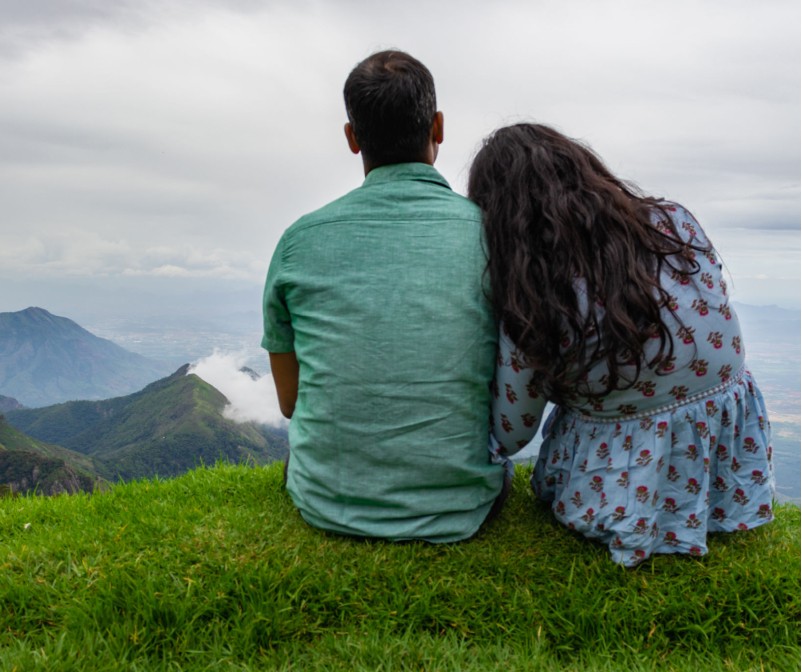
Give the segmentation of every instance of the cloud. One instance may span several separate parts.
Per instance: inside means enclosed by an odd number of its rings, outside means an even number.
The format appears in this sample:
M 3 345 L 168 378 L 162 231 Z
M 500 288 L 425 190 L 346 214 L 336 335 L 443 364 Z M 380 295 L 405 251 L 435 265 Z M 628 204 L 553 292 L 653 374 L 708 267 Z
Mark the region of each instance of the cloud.
M 360 160 L 348 152 L 343 136 L 342 84 L 352 65 L 375 49 L 394 46 L 411 51 L 432 69 L 446 119 L 445 140 L 436 165 L 458 191 L 464 191 L 467 166 L 481 138 L 498 125 L 526 119 L 553 124 L 594 147 L 615 172 L 653 193 L 683 202 L 715 233 L 735 228 L 799 231 L 800 175 L 800 8 L 797 0 L 645 3 L 633 0 L 454 2 L 431 3 L 409 0 L 403 11 L 365 0 L 275 0 L 74 0 L 1 1 L 0 72 L 4 99 L 0 111 L 0 201 L 4 206 L 0 237 L 0 276 L 33 282 L 47 276 L 156 278 L 165 283 L 202 278 L 260 283 L 281 232 L 299 216 L 359 185 L 362 175 Z M 735 277 L 751 275 L 750 265 L 731 264 Z
M 224 416 L 237 422 L 254 422 L 279 427 L 286 427 L 288 423 L 281 414 L 272 377 L 269 373 L 256 379 L 241 370 L 246 359 L 245 355 L 237 353 L 225 353 L 215 350 L 213 354 L 198 361 L 190 367 L 189 373 L 195 374 L 220 391 L 230 402 L 223 412 Z

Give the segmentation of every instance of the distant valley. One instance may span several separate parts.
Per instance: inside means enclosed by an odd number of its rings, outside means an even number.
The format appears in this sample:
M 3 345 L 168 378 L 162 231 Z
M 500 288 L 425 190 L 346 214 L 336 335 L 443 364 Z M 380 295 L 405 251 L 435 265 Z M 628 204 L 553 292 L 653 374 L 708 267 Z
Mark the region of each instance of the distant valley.
M 67 318 L 55 316 L 37 307 L 18 312 L 0 314 L 0 444 L 0 494 L 35 492 L 48 495 L 92 490 L 120 480 L 176 476 L 198 466 L 224 461 L 258 464 L 284 459 L 288 451 L 286 430 L 252 422 L 236 422 L 223 414 L 230 401 L 216 388 L 190 372 L 187 364 L 165 376 L 164 365 L 127 351 L 108 340 L 98 338 Z M 62 402 L 43 405 L 43 401 L 55 398 Z
M 11 313 L 0 313 L 0 395 L 10 397 L 26 407 L 39 407 L 72 400 L 91 399 L 103 399 L 130 393 L 167 374 L 176 367 L 126 350 L 112 342 L 94 335 L 69 319 L 54 315 L 41 308 L 32 307 L 25 310 Z

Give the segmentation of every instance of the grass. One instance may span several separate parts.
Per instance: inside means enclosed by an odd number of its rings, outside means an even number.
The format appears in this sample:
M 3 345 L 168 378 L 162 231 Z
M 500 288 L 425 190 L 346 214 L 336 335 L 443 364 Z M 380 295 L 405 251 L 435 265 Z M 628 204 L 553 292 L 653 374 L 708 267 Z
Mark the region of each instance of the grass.
M 518 467 L 512 496 L 500 519 L 472 541 L 452 545 L 402 544 L 350 540 L 324 534 L 304 525 L 281 486 L 281 464 L 262 468 L 220 465 L 164 481 L 136 481 L 93 494 L 49 498 L 27 497 L 0 500 L 0 669 L 5 671 L 158 670 L 440 670 L 447 671 L 526 670 L 691 670 L 695 671 L 798 670 L 800 657 L 800 511 L 791 504 L 779 507 L 776 521 L 752 532 L 712 536 L 706 558 L 659 556 L 630 571 L 610 563 L 606 550 L 571 534 L 553 521 L 547 508 L 532 501 L 523 467 Z

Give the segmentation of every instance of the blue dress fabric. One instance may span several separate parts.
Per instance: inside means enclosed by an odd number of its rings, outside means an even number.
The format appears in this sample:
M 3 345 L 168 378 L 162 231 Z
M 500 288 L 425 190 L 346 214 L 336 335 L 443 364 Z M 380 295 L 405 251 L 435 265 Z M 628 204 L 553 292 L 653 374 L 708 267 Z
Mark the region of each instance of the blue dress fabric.
M 603 395 L 606 365 L 600 362 L 589 373 L 590 392 L 576 398 L 570 406 L 557 406 L 543 426 L 543 440 L 532 476 L 532 487 L 539 497 L 551 503 L 555 517 L 569 528 L 607 545 L 614 561 L 632 567 L 655 553 L 706 554 L 708 532 L 729 532 L 757 527 L 772 520 L 774 485 L 770 426 L 763 398 L 745 364 L 745 350 L 739 323 L 728 297 L 720 262 L 697 221 L 684 207 L 671 203 L 668 209 L 682 240 L 706 251 L 687 250 L 702 267 L 697 274 L 667 268 L 660 282 L 669 293 L 674 314 L 664 308 L 664 321 L 673 330 L 673 357 L 652 370 L 644 365 L 636 379 L 634 367 L 623 374 L 635 384 Z M 494 391 L 492 448 L 501 460 L 517 452 L 534 437 L 549 395 L 531 385 L 532 372 L 502 327 Z M 582 282 L 576 282 L 581 309 L 603 312 L 603 306 L 584 297 Z M 645 361 L 650 361 L 659 349 L 659 341 L 647 344 Z M 663 228 L 656 210 L 654 225 Z

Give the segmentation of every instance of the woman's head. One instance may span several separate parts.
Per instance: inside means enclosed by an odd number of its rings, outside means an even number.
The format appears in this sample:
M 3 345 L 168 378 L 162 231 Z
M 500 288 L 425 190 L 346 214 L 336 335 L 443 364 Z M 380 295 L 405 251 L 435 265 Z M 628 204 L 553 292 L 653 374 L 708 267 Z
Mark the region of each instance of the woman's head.
M 604 359 L 610 371 L 608 390 L 635 382 L 619 380 L 619 369 L 635 360 L 639 371 L 644 341 L 658 332 L 664 350 L 671 350 L 670 332 L 662 320 L 661 308 L 667 297 L 659 282 L 660 269 L 668 257 L 683 251 L 678 239 L 660 232 L 650 221 L 661 200 L 644 196 L 611 173 L 592 150 L 549 127 L 537 124 L 519 124 L 497 130 L 484 141 L 470 168 L 468 194 L 483 210 L 492 298 L 496 311 L 536 372 L 536 377 L 558 400 L 567 400 L 575 390 L 575 381 Z M 587 296 L 578 300 L 577 289 L 580 284 Z M 669 218 L 665 217 L 669 230 L 674 230 Z

